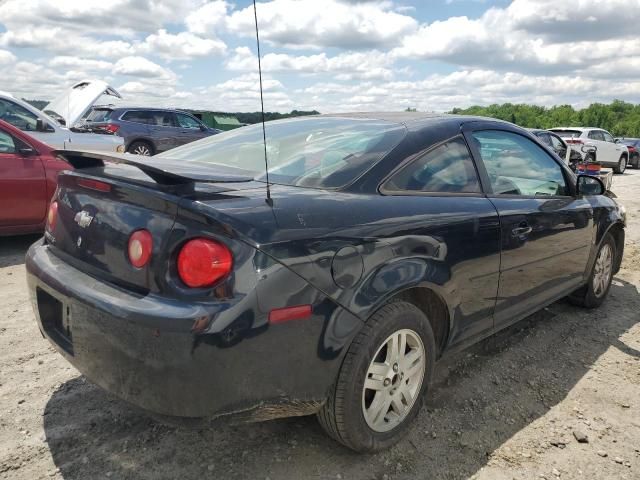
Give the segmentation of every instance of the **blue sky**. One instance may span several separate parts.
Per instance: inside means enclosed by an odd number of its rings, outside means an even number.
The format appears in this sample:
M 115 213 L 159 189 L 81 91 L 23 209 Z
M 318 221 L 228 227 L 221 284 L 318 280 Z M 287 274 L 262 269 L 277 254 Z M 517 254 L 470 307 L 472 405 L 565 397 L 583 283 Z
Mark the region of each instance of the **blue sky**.
M 640 0 L 511 0 L 423 0 L 271 0 L 258 2 L 265 91 L 266 110 L 316 109 L 323 112 L 353 110 L 395 110 L 413 107 L 425 111 L 445 111 L 457 106 L 508 102 L 546 105 L 563 104 L 582 106 L 592 102 L 619 99 L 640 103 Z M 85 78 L 104 78 L 124 96 L 120 103 L 236 111 L 254 111 L 260 109 L 252 3 L 248 1 L 228 2 L 221 0 L 29 0 L 6 0 L 0 4 L 0 89 L 28 98 L 50 99 L 67 86 Z

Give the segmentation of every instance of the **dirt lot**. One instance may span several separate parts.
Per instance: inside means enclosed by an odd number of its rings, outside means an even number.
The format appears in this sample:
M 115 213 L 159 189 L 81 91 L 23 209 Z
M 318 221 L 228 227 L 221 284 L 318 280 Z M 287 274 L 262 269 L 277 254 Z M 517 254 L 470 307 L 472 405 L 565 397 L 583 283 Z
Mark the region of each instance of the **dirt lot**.
M 608 301 L 599 310 L 585 311 L 560 302 L 475 347 L 440 363 L 437 383 L 408 438 L 386 453 L 366 456 L 351 453 L 326 438 L 314 418 L 299 418 L 248 425 L 192 430 L 162 426 L 90 384 L 40 337 L 27 299 L 23 261 L 25 251 L 35 237 L 0 240 L 0 478 L 29 480 L 41 478 L 88 479 L 165 479 L 247 478 L 256 479 L 459 479 L 640 479 L 640 171 L 630 170 L 623 176 L 616 176 L 613 189 L 627 206 L 629 221 L 627 249 L 623 268 L 615 279 Z M 579 443 L 576 438 L 586 436 L 586 443 Z

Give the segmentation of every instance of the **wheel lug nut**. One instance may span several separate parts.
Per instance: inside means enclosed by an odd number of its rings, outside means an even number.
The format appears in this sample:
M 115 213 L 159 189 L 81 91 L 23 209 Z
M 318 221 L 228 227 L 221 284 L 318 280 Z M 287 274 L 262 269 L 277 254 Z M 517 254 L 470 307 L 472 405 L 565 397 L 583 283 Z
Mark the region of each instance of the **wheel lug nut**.
M 389 386 L 390 382 L 391 383 L 390 379 L 386 378 L 383 383 L 383 384 L 385 387 Z
M 393 370 L 394 372 L 398 372 L 398 364 L 394 364 L 393 366 Z

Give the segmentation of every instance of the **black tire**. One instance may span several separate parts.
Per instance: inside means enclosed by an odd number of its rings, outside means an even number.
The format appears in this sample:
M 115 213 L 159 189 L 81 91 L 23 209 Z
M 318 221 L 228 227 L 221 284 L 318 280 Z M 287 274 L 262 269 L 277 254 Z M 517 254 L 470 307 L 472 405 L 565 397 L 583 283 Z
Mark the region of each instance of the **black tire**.
M 603 303 L 607 296 L 610 288 L 613 276 L 613 271 L 617 256 L 616 245 L 614 238 L 610 234 L 606 234 L 600 246 L 586 285 L 577 290 L 568 297 L 572 304 L 586 308 L 594 308 L 598 307 Z M 606 246 L 611 249 L 611 272 L 605 289 L 597 295 L 594 291 L 594 278 L 596 274 L 596 262 L 601 253 Z
M 632 160 L 632 167 L 635 169 L 640 169 L 640 156 L 636 155 Z
M 149 142 L 138 140 L 140 141 L 135 141 L 130 144 L 127 150 L 128 154 L 129 153 L 146 156 L 152 156 L 155 152 L 153 146 Z M 141 153 L 145 151 L 149 153 Z
M 619 174 L 623 174 L 626 169 L 628 161 L 628 159 L 625 155 L 621 155 L 621 156 L 618 163 L 613 169 L 614 173 Z
M 387 448 L 399 441 L 407 432 L 410 425 L 421 408 L 433 374 L 436 357 L 436 346 L 432 328 L 424 313 L 411 303 L 400 301 L 396 301 L 385 305 L 373 314 L 353 341 L 344 359 L 335 384 L 327 400 L 318 414 L 318 420 L 328 435 L 344 445 L 358 452 L 372 452 Z M 386 432 L 375 431 L 368 425 L 363 412 L 363 395 L 364 383 L 371 361 L 389 336 L 403 329 L 410 329 L 419 336 L 424 347 L 426 361 L 422 383 L 408 412 L 398 425 Z

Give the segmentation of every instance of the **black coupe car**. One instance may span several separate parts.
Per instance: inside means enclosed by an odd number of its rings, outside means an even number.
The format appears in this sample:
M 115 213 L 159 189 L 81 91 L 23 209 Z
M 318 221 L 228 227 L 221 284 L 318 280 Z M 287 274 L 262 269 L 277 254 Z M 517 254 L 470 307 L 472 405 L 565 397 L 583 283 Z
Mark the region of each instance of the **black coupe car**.
M 560 159 L 527 131 L 506 122 L 474 117 L 406 113 L 319 116 L 268 122 L 265 146 L 259 124 L 200 140 L 148 160 L 138 156 L 60 151 L 77 170 L 63 173 L 49 215 L 45 237 L 30 248 L 27 257 L 28 284 L 42 334 L 89 379 L 133 404 L 160 415 L 205 419 L 234 413 L 246 421 L 315 413 L 330 436 L 356 451 L 374 451 L 396 443 L 418 413 L 439 357 L 490 335 L 562 297 L 586 307 L 596 307 L 606 298 L 613 275 L 619 269 L 624 247 L 624 211 L 596 178 L 574 175 Z M 265 173 L 265 152 L 268 157 L 268 182 Z

